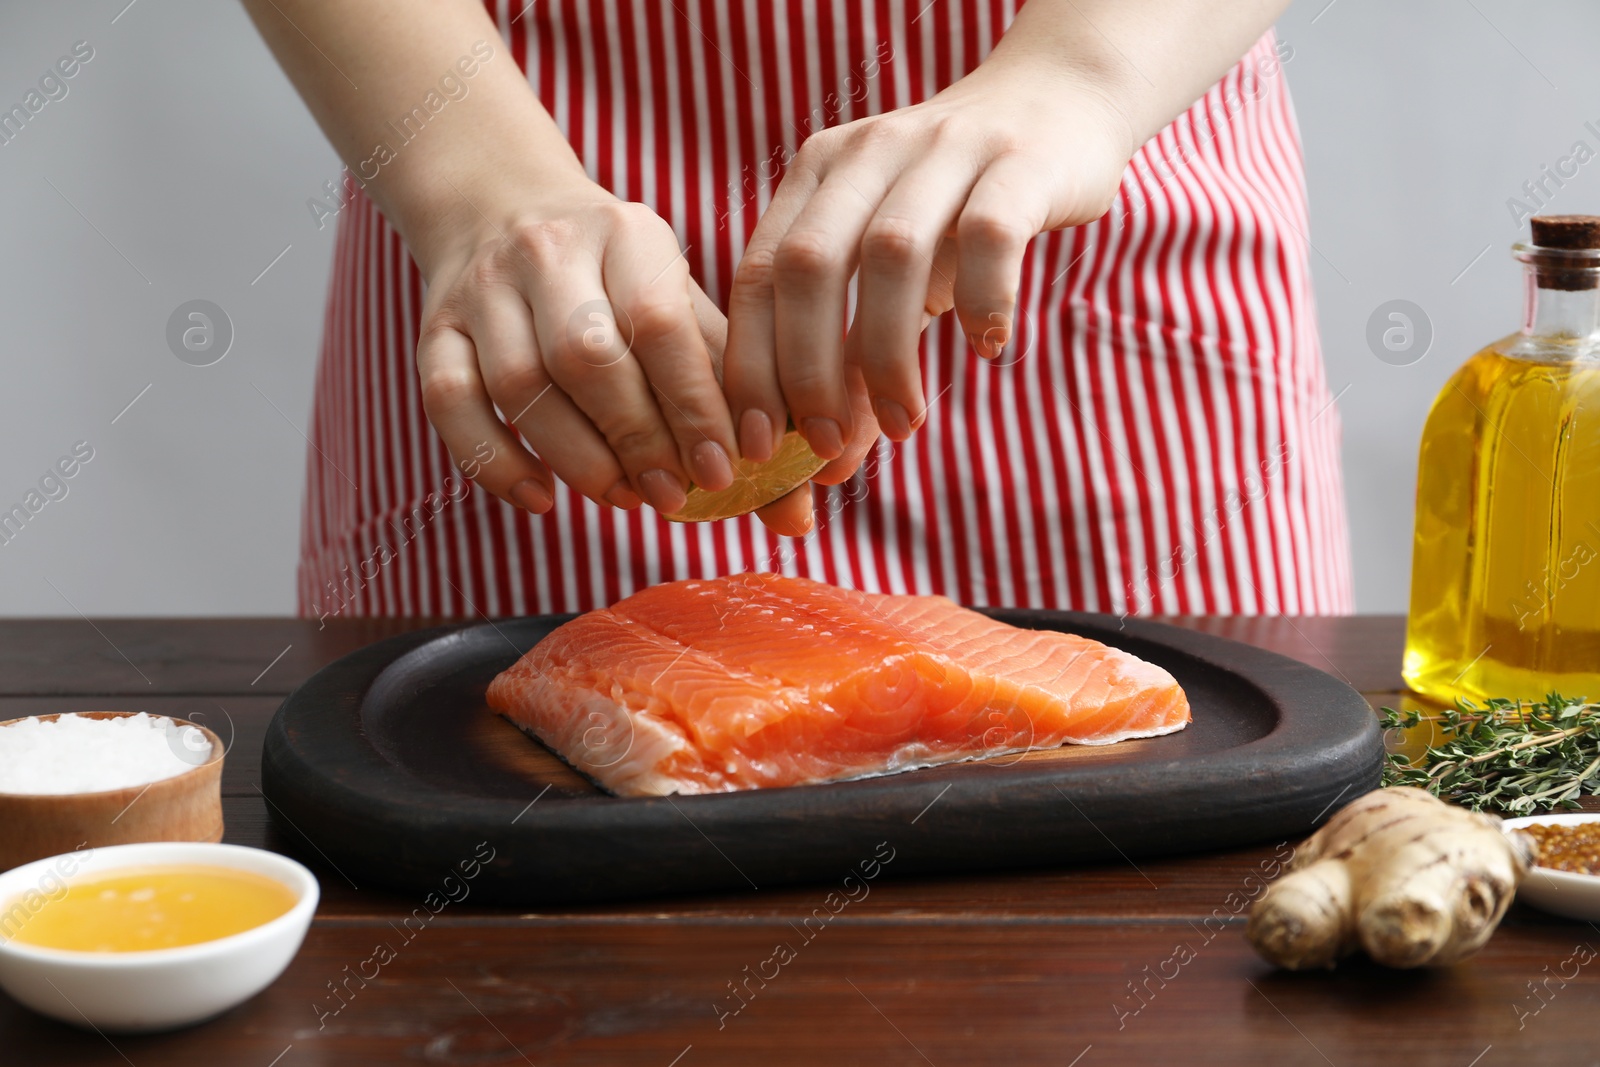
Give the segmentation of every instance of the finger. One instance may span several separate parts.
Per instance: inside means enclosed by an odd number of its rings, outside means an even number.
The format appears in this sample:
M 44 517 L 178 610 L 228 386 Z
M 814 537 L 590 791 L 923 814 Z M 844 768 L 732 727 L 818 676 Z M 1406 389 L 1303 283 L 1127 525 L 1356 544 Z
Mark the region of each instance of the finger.
M 776 364 L 774 258 L 779 241 L 819 184 L 812 169 L 797 165 L 786 173 L 765 212 L 761 216 L 737 268 L 730 293 L 726 352 L 723 366 L 725 391 L 738 433 L 740 455 L 760 463 L 772 457 L 789 421 Z
M 851 365 L 845 368 L 846 387 L 852 407 L 854 431 L 844 447 L 840 456 L 829 462 L 811 479 L 818 484 L 829 485 L 842 483 L 854 474 L 880 437 L 880 427 L 872 411 L 871 400 L 859 367 Z
M 948 234 L 941 241 L 935 254 L 921 321 L 921 330 L 925 330 L 928 324 L 935 318 L 951 310 L 954 306 L 954 292 L 957 275 L 958 257 L 958 246 L 956 240 Z
M 797 487 L 780 499 L 757 510 L 756 514 L 763 524 L 779 536 L 802 537 L 811 532 L 814 524 L 814 506 L 811 486 L 809 482 Z
M 1028 243 L 1040 232 L 1049 209 L 1035 191 L 1039 185 L 1035 166 L 1019 156 L 1009 155 L 995 159 L 979 178 L 967 199 L 955 228 L 959 257 L 954 293 L 955 305 L 962 327 L 974 349 L 985 358 L 996 358 L 1015 333 L 1014 317 L 1023 256 Z
M 479 294 L 467 315 L 476 344 L 478 364 L 489 397 L 556 475 L 583 495 L 627 510 L 640 504 L 608 442 L 552 380 L 543 365 L 535 343 L 534 322 L 526 302 L 512 289 Z
M 720 385 L 724 380 L 724 360 L 728 337 L 728 319 L 699 285 L 690 281 L 690 296 L 693 312 L 712 363 L 713 371 Z
M 785 404 L 795 424 L 818 456 L 829 461 L 838 458 L 852 435 L 851 408 L 843 378 L 843 349 L 848 281 L 856 266 L 856 254 L 880 199 L 886 191 L 891 176 L 866 166 L 844 167 L 829 174 L 780 240 L 774 258 L 774 293 L 776 361 Z
M 694 283 L 669 227 L 659 221 L 620 232 L 607 247 L 602 270 L 608 298 L 619 311 L 623 334 L 655 394 L 658 407 L 676 441 L 681 465 L 689 472 L 695 484 L 716 492 L 732 484 L 734 476 L 730 455 L 736 453 L 731 417 L 697 318 L 690 291 Z
M 677 444 L 658 407 L 643 369 L 632 355 L 604 290 L 599 263 L 588 257 L 568 257 L 561 270 L 524 277 L 533 314 L 536 339 L 547 373 L 606 440 L 637 494 L 659 511 L 674 512 L 685 504 L 687 481 L 679 459 Z
M 554 502 L 551 473 L 539 459 L 530 453 L 496 414 L 479 373 L 475 347 L 470 337 L 457 326 L 440 324 L 425 329 L 418 346 L 417 365 L 423 403 L 426 414 L 460 470 L 498 498 L 536 514 L 548 511 Z
M 879 430 L 870 408 L 870 400 L 859 368 L 849 365 L 845 369 L 846 386 L 852 406 L 855 430 L 842 455 L 824 466 L 811 481 L 824 485 L 839 484 L 853 475 L 880 437 Z M 802 536 L 810 532 L 814 524 L 814 507 L 811 483 L 806 483 L 779 500 L 757 511 L 758 518 L 771 529 L 785 536 Z
M 862 239 L 856 312 L 846 344 L 847 361 L 861 366 L 877 419 L 887 437 L 903 442 L 924 421 L 926 408 L 920 362 L 920 338 L 926 314 L 941 311 L 928 305 L 931 291 L 952 286 L 947 267 L 936 261 L 945 232 L 955 223 L 972 182 L 970 173 L 941 156 L 926 158 L 904 174 L 885 197 Z

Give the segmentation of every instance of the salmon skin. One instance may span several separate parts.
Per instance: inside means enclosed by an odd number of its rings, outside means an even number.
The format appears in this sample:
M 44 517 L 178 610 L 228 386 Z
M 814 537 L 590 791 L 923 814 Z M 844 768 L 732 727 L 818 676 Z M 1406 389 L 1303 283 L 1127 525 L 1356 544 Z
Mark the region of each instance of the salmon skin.
M 1070 744 L 1099 745 L 1175 732 L 1191 719 L 1186 696 L 1169 672 L 1128 653 L 1073 634 L 1014 628 L 939 597 L 871 594 L 781 575 L 746 573 L 718 579 L 676 581 L 655 586 L 559 626 L 490 684 L 489 705 L 614 795 L 633 796 L 706 793 L 837 781 Z

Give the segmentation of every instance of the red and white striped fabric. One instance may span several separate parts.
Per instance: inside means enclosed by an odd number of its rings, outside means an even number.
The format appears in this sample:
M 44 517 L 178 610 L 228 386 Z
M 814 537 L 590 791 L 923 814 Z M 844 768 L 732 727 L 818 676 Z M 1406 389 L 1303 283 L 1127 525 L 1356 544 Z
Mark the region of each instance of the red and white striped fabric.
M 402 241 L 361 194 L 341 214 L 312 425 L 299 592 L 301 613 L 491 616 L 588 610 L 658 581 L 771 569 L 869 590 L 945 594 L 963 603 L 1146 613 L 1320 614 L 1352 611 L 1335 408 L 1323 376 L 1310 284 L 1301 150 L 1281 63 L 1293 53 L 1268 33 L 1218 85 L 1138 152 L 1105 219 L 1033 241 L 1023 270 L 1018 350 L 990 366 L 972 354 L 951 315 L 932 323 L 923 342 L 926 396 L 936 398 L 926 427 L 899 447 L 883 439 L 860 476 L 819 496 L 816 532 L 801 541 L 773 537 L 753 518 L 690 526 L 598 507 L 560 486 L 552 513 L 533 517 L 465 484 L 425 420 L 413 365 L 422 283 Z M 1011 19 L 1011 0 L 684 0 L 681 5 L 642 0 L 489 0 L 507 46 L 597 182 L 626 199 L 647 203 L 674 226 L 696 279 L 724 302 L 737 260 L 797 143 L 816 129 L 921 101 L 977 65 Z

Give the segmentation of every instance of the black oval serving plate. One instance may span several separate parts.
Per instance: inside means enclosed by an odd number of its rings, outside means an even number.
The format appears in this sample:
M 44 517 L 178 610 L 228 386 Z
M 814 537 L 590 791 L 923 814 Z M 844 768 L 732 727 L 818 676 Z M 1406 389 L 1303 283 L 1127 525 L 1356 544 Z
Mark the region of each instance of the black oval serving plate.
M 1013 625 L 1078 633 L 1127 650 L 1171 670 L 1190 697 L 1194 722 L 1177 734 L 1101 747 L 1073 746 L 834 784 L 693 796 L 618 798 L 607 795 L 486 707 L 488 681 L 570 615 L 445 627 L 384 640 L 328 665 L 288 696 L 267 731 L 262 786 L 274 817 L 354 880 L 420 892 L 437 891 L 444 876 L 493 852 L 472 883 L 475 900 L 530 904 L 746 888 L 840 878 L 888 843 L 894 875 L 1063 864 L 1214 849 L 1306 833 L 1338 804 L 1379 786 L 1383 747 L 1375 716 L 1363 697 L 1331 676 L 1292 659 L 1222 638 L 1146 621 L 1077 613 L 993 609 L 986 613 Z

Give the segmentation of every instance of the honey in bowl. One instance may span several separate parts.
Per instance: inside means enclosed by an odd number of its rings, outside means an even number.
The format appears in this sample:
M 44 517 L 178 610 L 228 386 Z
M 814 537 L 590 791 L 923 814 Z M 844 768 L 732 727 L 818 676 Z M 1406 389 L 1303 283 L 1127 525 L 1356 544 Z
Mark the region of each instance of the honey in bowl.
M 180 947 L 228 937 L 270 922 L 291 910 L 298 900 L 293 890 L 273 878 L 240 869 L 199 864 L 131 867 L 73 881 L 30 914 L 13 904 L 0 912 L 0 934 L 12 942 L 46 948 L 88 952 L 132 952 Z

